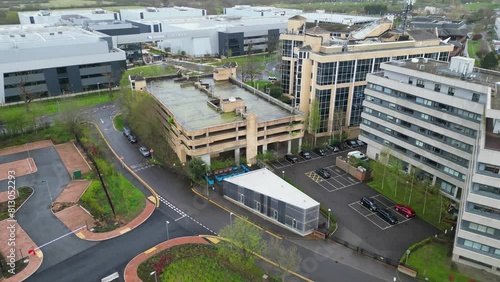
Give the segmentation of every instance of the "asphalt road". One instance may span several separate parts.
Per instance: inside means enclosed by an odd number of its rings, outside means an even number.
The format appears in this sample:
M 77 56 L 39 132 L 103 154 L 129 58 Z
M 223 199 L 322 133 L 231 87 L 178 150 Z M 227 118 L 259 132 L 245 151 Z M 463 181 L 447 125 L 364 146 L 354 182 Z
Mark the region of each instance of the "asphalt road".
M 113 239 L 97 243 L 91 247 L 49 268 L 38 271 L 26 281 L 31 282 L 48 282 L 101 281 L 101 279 L 115 272 L 120 273 L 120 281 L 123 281 L 123 271 L 127 263 L 134 257 L 140 253 L 167 239 L 166 226 L 166 220 L 170 221 L 169 228 L 169 237 L 173 238 L 193 235 L 193 233 L 185 229 L 172 218 L 159 211 L 155 211 L 151 217 L 144 223 L 135 229 L 123 235 Z M 44 260 L 47 259 L 44 255 Z
M 34 192 L 31 197 L 16 214 L 16 218 L 19 223 L 35 243 L 39 246 L 50 242 L 62 236 L 71 232 L 67 227 L 56 218 L 50 210 L 51 200 L 56 198 L 71 180 L 69 175 L 56 150 L 52 147 L 50 147 L 4 156 L 0 156 L 0 163 L 4 163 L 27 158 L 30 156 L 35 160 L 38 171 L 32 174 L 16 177 L 16 187 L 29 186 L 34 188 Z M 79 253 L 95 245 L 95 243 L 81 240 L 74 235 L 70 235 L 47 245 L 40 249 L 44 252 L 44 259 L 42 264 L 40 270 L 46 269 Z M 7 180 L 0 182 L 1 191 L 7 190 Z M 21 250 L 22 254 L 27 255 L 28 250 Z
M 345 156 L 348 150 L 338 154 L 319 157 L 313 153 L 315 159 L 305 161 L 300 157 L 301 162 L 293 165 L 288 163 L 286 167 L 280 167 L 277 172 L 284 171 L 286 176 L 290 177 L 307 194 L 319 202 L 325 207 L 331 209 L 339 224 L 339 229 L 335 232 L 335 236 L 350 243 L 383 256 L 398 260 L 409 246 L 439 232 L 436 228 L 417 217 L 408 221 L 393 210 L 393 214 L 397 216 L 401 223 L 391 226 L 384 221 L 375 214 L 369 212 L 358 204 L 361 197 L 366 196 L 370 197 L 374 196 L 379 202 L 379 206 L 385 203 L 391 206 L 390 201 L 364 183 L 347 183 L 345 179 L 338 179 L 340 183 L 329 180 L 335 186 L 330 186 L 323 182 L 317 183 L 311 177 L 315 169 L 328 167 L 333 174 L 335 157 L 339 155 Z M 346 186 L 337 190 L 333 187 L 342 187 L 341 183 Z M 282 163 L 287 163 L 283 159 Z M 403 193 L 403 187 L 400 192 Z

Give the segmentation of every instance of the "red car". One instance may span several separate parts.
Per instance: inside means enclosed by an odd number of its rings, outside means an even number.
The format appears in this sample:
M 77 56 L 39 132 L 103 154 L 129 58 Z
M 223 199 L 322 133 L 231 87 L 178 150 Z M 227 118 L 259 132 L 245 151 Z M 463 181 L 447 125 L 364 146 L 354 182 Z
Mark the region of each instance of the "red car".
M 408 218 L 411 218 L 416 216 L 416 214 L 414 210 L 411 207 L 403 205 L 404 204 L 397 204 L 395 208 L 395 210 L 403 215 Z

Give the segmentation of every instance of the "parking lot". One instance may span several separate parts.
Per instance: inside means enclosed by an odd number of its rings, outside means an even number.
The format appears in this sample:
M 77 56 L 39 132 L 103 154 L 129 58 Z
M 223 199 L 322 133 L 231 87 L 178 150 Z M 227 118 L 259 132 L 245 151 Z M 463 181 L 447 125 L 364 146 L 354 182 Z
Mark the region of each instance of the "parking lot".
M 306 175 L 324 189 L 329 192 L 333 192 L 342 189 L 351 187 L 361 182 L 351 176 L 334 165 L 331 166 L 325 167 L 331 175 L 331 178 L 325 179 L 320 176 L 314 171 L 310 171 L 305 173 Z
M 389 224 L 384 220 L 375 212 L 371 211 L 365 207 L 358 201 L 349 204 L 349 207 L 354 210 L 367 220 L 372 223 L 376 226 L 383 230 L 390 228 L 403 223 L 411 219 L 412 218 L 407 218 L 399 213 L 395 211 L 396 203 L 392 202 L 391 200 L 380 194 L 370 197 L 375 200 L 379 208 L 386 208 L 391 211 L 394 216 L 398 219 L 398 223 L 394 225 Z

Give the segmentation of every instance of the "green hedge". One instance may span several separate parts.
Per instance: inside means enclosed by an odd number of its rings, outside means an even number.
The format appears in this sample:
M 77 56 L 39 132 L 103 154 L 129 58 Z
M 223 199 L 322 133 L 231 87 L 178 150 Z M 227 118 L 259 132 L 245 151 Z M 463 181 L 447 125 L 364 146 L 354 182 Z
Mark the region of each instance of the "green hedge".
M 424 246 L 432 242 L 432 237 L 429 237 L 425 239 L 412 245 L 407 249 L 410 250 L 410 254 Z M 406 252 L 405 252 L 399 262 L 402 264 L 405 264 L 407 256 Z

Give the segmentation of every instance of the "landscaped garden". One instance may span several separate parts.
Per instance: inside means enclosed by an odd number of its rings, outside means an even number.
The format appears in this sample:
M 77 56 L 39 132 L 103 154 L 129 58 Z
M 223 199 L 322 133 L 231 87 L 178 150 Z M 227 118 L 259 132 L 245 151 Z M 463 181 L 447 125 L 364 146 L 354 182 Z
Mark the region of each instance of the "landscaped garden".
M 17 191 L 18 195 L 14 202 L 15 207 L 16 211 L 29 197 L 33 192 L 33 188 L 25 186 L 18 188 Z M 5 219 L 10 218 L 10 213 L 8 212 L 9 204 L 8 206 L 8 201 L 4 202 L 0 202 L 0 221 Z
M 451 250 L 453 246 L 453 238 L 446 238 L 440 237 L 438 238 L 434 238 L 427 240 L 417 248 L 416 248 L 409 254 L 407 265 L 417 271 L 417 276 L 424 281 L 426 277 L 430 281 L 444 281 L 467 282 L 474 281 L 459 272 L 455 269 L 454 264 L 451 260 Z M 403 257 L 403 264 L 406 260 L 406 257 Z

